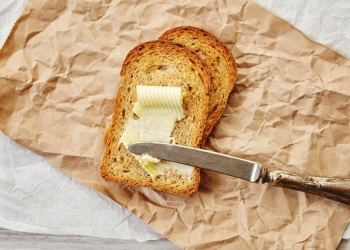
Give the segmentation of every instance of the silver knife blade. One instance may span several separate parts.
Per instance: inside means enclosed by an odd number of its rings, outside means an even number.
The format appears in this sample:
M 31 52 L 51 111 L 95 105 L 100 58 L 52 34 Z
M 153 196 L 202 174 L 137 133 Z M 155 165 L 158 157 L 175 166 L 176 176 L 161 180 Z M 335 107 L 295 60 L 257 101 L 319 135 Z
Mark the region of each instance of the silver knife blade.
M 164 160 L 202 168 L 228 175 L 237 177 L 252 182 L 258 182 L 261 174 L 262 165 L 256 162 L 251 161 L 215 152 L 201 149 L 194 148 L 173 144 L 154 142 L 133 142 L 128 146 L 128 150 L 133 153 L 138 155 L 147 154 L 153 157 Z

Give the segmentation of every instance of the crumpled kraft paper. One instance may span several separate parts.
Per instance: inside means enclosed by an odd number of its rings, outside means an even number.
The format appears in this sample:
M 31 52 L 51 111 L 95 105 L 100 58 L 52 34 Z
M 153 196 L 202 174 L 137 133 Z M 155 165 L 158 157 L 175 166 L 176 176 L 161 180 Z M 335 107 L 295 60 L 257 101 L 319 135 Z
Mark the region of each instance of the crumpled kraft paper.
M 52 164 L 79 181 L 89 185 L 116 201 L 182 248 L 191 249 L 243 248 L 262 249 L 300 249 L 304 248 L 335 249 L 350 218 L 350 210 L 348 206 L 312 195 L 262 184 L 255 184 L 203 170 L 200 192 L 188 198 L 138 187 L 132 187 L 101 181 L 99 169 L 103 148 L 103 135 L 110 122 L 115 95 L 120 80 L 119 73 L 120 67 L 128 51 L 141 42 L 155 39 L 168 28 L 183 25 L 191 25 L 201 27 L 220 37 L 230 48 L 238 63 L 238 80 L 224 113 L 207 142 L 206 147 L 220 152 L 258 161 L 272 169 L 281 169 L 298 173 L 349 178 L 350 153 L 349 110 L 350 91 L 348 84 L 350 69 L 349 61 L 327 48 L 311 41 L 290 25 L 266 11 L 252 1 L 236 1 L 232 3 L 188 1 L 150 3 L 122 1 L 30 1 L 0 53 L 0 129 L 11 138 L 49 160 Z

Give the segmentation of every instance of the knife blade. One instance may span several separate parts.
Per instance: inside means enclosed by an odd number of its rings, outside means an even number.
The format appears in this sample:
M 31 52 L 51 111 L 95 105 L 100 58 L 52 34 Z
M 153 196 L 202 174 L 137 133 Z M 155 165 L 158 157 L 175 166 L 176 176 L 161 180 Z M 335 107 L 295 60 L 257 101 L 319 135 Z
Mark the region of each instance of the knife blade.
M 262 166 L 259 163 L 235 157 L 205 150 L 172 144 L 153 142 L 133 142 L 128 147 L 129 151 L 135 154 L 147 154 L 159 159 L 170 161 L 192 166 L 206 169 L 228 175 L 237 177 L 251 182 L 255 182 L 259 180 L 261 170 Z
M 275 186 L 296 190 L 317 195 L 350 205 L 350 179 L 313 176 L 303 176 L 279 170 L 275 170 L 271 171 L 264 167 L 260 163 L 240 158 L 211 151 L 174 144 L 154 142 L 133 142 L 128 146 L 128 150 L 132 153 L 140 155 L 147 154 L 159 159 L 165 160 L 202 168 L 243 179 L 248 181 L 257 183 L 261 180 L 264 183 L 270 183 Z

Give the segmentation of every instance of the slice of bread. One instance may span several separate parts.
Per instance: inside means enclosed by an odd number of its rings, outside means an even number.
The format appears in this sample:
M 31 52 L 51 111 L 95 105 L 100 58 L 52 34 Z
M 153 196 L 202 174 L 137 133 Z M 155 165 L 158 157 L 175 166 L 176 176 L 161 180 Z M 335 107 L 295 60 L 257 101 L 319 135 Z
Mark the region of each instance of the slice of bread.
M 108 181 L 113 181 L 131 185 L 143 186 L 188 196 L 197 191 L 200 179 L 199 168 L 194 168 L 191 176 L 187 177 L 171 170 L 163 175 L 158 176 L 153 182 L 150 176 L 139 164 L 133 156 L 119 141 L 128 118 L 133 115 L 132 111 L 133 105 L 137 100 L 136 91 L 136 85 L 171 86 L 180 87 L 184 95 L 183 106 L 186 117 L 176 123 L 172 136 L 177 144 L 195 147 L 199 147 L 201 142 L 209 110 L 209 96 L 210 74 L 203 60 L 184 46 L 180 46 L 170 42 L 158 40 L 142 43 L 129 52 L 122 66 L 121 73 L 121 82 L 116 97 L 112 121 L 105 135 L 105 148 L 100 171 L 102 178 Z
M 237 76 L 237 67 L 233 56 L 225 44 L 212 34 L 200 28 L 188 26 L 181 26 L 168 30 L 159 37 L 159 40 L 167 40 L 175 43 L 184 45 L 201 57 L 206 63 L 210 72 L 211 78 L 209 110 L 209 114 L 204 132 L 202 137 L 201 146 L 203 146 L 209 134 L 225 109 L 228 97 L 234 86 Z

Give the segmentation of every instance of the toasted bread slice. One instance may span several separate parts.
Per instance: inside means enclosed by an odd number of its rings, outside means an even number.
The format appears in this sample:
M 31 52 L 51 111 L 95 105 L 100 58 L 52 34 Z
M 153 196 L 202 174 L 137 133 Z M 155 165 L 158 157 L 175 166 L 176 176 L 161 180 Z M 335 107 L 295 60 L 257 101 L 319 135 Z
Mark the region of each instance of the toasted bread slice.
M 175 43 L 184 45 L 201 57 L 206 63 L 210 72 L 211 78 L 209 109 L 209 115 L 207 121 L 206 127 L 202 136 L 202 140 L 201 145 L 204 145 L 206 139 L 221 116 L 226 106 L 228 97 L 234 86 L 237 76 L 237 67 L 233 56 L 225 44 L 212 34 L 200 28 L 188 26 L 181 26 L 168 30 L 159 37 L 159 40 L 167 40 Z
M 195 168 L 190 176 L 183 176 L 175 171 L 170 170 L 163 175 L 158 176 L 153 182 L 149 175 L 139 164 L 133 156 L 119 141 L 124 129 L 127 120 L 132 114 L 133 104 L 137 101 L 136 90 L 137 85 L 169 86 L 180 87 L 184 95 L 183 106 L 186 117 L 176 123 L 172 136 L 177 144 L 195 147 L 199 147 L 209 111 L 209 93 L 210 76 L 207 68 L 202 59 L 185 47 L 177 45 L 168 41 L 150 41 L 139 45 L 129 52 L 122 66 L 121 73 L 121 82 L 116 97 L 112 121 L 105 135 L 105 148 L 100 171 L 101 176 L 108 181 L 113 181 L 131 185 L 143 186 L 188 196 L 198 189 L 200 177 L 199 169 Z

